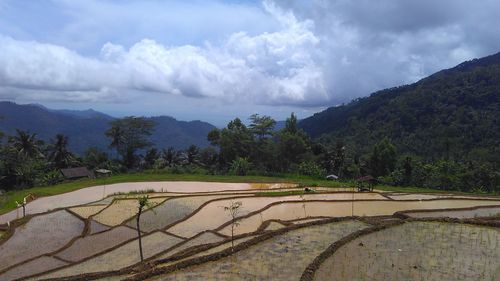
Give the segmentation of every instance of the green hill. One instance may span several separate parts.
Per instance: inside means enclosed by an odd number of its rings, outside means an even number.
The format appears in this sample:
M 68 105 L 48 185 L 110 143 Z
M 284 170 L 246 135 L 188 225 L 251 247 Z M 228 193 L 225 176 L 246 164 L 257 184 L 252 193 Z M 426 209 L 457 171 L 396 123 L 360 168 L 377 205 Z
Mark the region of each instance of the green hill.
M 342 140 L 354 155 L 362 155 L 370 152 L 375 144 L 385 137 L 389 138 L 396 147 L 399 155 L 405 154 L 414 156 L 427 161 L 435 161 L 439 159 L 450 159 L 462 162 L 472 161 L 487 162 L 497 166 L 500 158 L 500 123 L 500 52 L 494 55 L 465 62 L 453 68 L 438 72 L 413 84 L 384 90 L 372 94 L 368 97 L 358 99 L 344 105 L 329 108 L 301 121 L 300 126 L 309 134 L 325 143 Z
M 70 110 L 51 110 L 39 105 L 22 105 L 11 102 L 0 102 L 0 115 L 2 118 L 0 121 L 0 131 L 7 135 L 14 135 L 16 129 L 26 130 L 37 134 L 42 140 L 47 141 L 55 137 L 55 135 L 61 133 L 69 137 L 69 144 L 70 150 L 81 155 L 88 148 L 92 146 L 107 150 L 110 140 L 104 136 L 104 132 L 110 127 L 109 122 L 115 118 L 93 110 L 78 111 Z M 177 149 L 184 149 L 193 144 L 203 147 L 208 146 L 208 141 L 205 139 L 209 131 L 216 127 L 208 123 L 199 121 L 179 121 L 171 117 L 163 116 L 149 118 L 156 123 L 155 130 L 151 138 L 156 147 L 160 148 L 173 147 Z

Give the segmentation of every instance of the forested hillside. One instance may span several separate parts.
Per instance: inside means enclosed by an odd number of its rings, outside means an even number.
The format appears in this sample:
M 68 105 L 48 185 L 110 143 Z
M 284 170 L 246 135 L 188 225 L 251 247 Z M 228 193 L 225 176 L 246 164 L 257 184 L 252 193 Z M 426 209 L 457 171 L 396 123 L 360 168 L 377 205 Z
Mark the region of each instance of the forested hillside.
M 496 163 L 500 157 L 499 153 L 500 127 L 499 123 L 500 109 L 500 53 L 491 56 L 466 62 L 451 69 L 441 71 L 414 84 L 380 91 L 365 98 L 358 99 L 346 105 L 330 108 L 300 122 L 300 126 L 313 137 L 320 138 L 322 142 L 334 142 L 341 139 L 355 155 L 362 155 L 371 151 L 372 146 L 387 136 L 396 147 L 399 154 L 408 154 L 431 161 L 442 159 L 452 159 L 460 161 L 474 161 Z

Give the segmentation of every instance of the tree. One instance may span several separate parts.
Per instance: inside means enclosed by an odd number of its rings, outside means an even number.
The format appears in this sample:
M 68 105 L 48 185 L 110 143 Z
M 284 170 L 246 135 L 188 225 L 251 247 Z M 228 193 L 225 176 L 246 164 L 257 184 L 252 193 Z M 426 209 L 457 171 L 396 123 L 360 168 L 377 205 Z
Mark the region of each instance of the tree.
M 54 163 L 55 168 L 60 169 L 66 168 L 72 164 L 75 160 L 74 155 L 67 149 L 68 143 L 68 137 L 61 134 L 57 134 L 55 140 L 52 140 L 52 144 L 50 145 L 48 150 L 49 152 L 49 160 Z
M 162 157 L 165 161 L 165 165 L 168 167 L 171 167 L 177 165 L 181 162 L 181 158 L 179 152 L 178 152 L 172 147 L 167 148 L 169 149 L 163 149 L 162 153 Z
M 199 148 L 195 145 L 190 145 L 186 151 L 186 161 L 188 165 L 198 164 L 199 152 Z
M 219 145 L 220 137 L 220 133 L 221 133 L 219 129 L 214 129 L 210 131 L 207 136 L 207 139 L 212 145 L 217 146 Z
M 228 123 L 227 127 L 221 130 L 219 139 L 218 144 L 220 148 L 220 153 L 222 160 L 225 164 L 230 163 L 238 157 L 246 158 L 250 156 L 253 139 L 251 131 L 243 124 L 239 118 L 236 118 Z
M 146 153 L 144 157 L 145 167 L 148 169 L 154 166 L 155 163 L 158 158 L 160 158 L 160 154 L 159 154 L 157 149 L 155 148 L 150 148 Z
M 145 209 L 153 207 L 153 205 L 149 200 L 148 194 L 144 196 L 141 196 L 137 198 L 138 202 L 138 207 L 136 215 L 136 222 L 138 237 L 139 245 L 139 249 L 141 261 L 142 262 L 144 261 L 142 243 L 142 237 L 140 227 L 140 218 L 142 213 Z
M 282 170 L 288 170 L 291 164 L 297 164 L 303 160 L 303 157 L 306 152 L 310 151 L 309 139 L 307 135 L 302 130 L 298 128 L 297 123 L 297 118 L 293 112 L 290 117 L 285 121 L 285 127 L 279 132 L 278 137 L 279 139 L 278 146 L 280 158 L 282 165 Z
M 372 153 L 370 156 L 370 166 L 372 173 L 373 177 L 385 176 L 391 173 L 394 169 L 397 155 L 395 146 L 393 145 L 387 137 L 386 137 L 374 146 Z
M 412 172 L 413 168 L 412 159 L 410 156 L 407 156 L 404 161 L 403 165 L 404 175 L 404 183 L 405 185 L 409 185 L 411 181 L 412 177 Z
M 239 224 L 240 223 L 235 220 L 238 216 L 240 211 L 240 207 L 242 206 L 242 202 L 240 201 L 236 201 L 236 202 L 231 200 L 229 205 L 224 207 L 224 210 L 228 213 L 231 218 L 231 246 L 232 252 L 234 249 L 234 230 Z
M 254 114 L 250 116 L 251 123 L 249 126 L 251 132 L 255 135 L 256 135 L 259 140 L 263 140 L 265 138 L 269 136 L 272 136 L 274 128 L 276 121 L 269 116 L 263 115 L 265 116 L 261 116 L 257 114 Z
M 285 131 L 291 134 L 295 134 L 298 133 L 297 118 L 295 114 L 291 112 L 291 116 L 286 120 L 285 125 L 284 131 Z
M 215 169 L 218 162 L 218 154 L 216 150 L 212 147 L 207 147 L 203 149 L 202 149 L 199 155 L 199 160 L 201 165 L 206 168 L 209 169 Z
M 136 155 L 137 150 L 143 149 L 151 146 L 151 144 L 147 137 L 151 135 L 155 125 L 153 121 L 140 117 L 132 117 L 126 117 L 122 119 L 118 119 L 110 122 L 111 128 L 105 132 L 107 137 L 111 138 L 111 142 L 110 146 L 115 148 L 122 159 L 122 161 L 126 168 L 131 169 L 136 165 L 138 158 Z
M 108 155 L 104 152 L 95 147 L 91 147 L 86 150 L 86 151 L 83 158 L 83 161 L 86 166 L 93 169 L 98 168 L 104 168 L 109 166 L 109 160 Z
M 43 158 L 44 156 L 41 151 L 42 149 L 43 141 L 37 139 L 37 135 L 35 133 L 31 134 L 27 131 L 16 129 L 17 135 L 13 136 L 9 138 L 9 144 L 14 148 L 20 153 L 30 158 Z

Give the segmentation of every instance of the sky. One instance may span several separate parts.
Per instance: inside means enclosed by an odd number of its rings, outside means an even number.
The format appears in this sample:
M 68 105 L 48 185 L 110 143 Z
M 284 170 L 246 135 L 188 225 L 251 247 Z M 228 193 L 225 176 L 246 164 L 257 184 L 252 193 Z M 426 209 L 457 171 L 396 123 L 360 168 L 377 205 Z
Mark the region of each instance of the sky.
M 0 0 L 0 99 L 23 103 L 38 103 L 54 109 L 95 109 L 117 117 L 129 115 L 143 116 L 168 115 L 183 120 L 204 120 L 220 126 L 237 116 L 245 120 L 253 113 L 268 115 L 282 121 L 294 111 L 301 119 L 331 106 L 339 105 L 381 89 L 412 83 L 442 69 L 451 67 L 464 61 L 500 52 L 500 0 L 471 0 L 355 0 L 266 0 L 262 1 L 226 0 Z

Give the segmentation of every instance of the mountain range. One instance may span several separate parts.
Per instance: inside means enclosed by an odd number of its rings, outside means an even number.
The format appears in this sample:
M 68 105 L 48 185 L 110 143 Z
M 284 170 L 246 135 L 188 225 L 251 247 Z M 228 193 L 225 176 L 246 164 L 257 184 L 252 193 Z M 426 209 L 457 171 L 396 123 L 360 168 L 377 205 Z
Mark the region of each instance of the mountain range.
M 69 150 L 81 155 L 88 148 L 93 146 L 107 151 L 110 140 L 105 136 L 104 132 L 111 127 L 109 123 L 115 118 L 91 109 L 82 111 L 72 110 L 52 110 L 37 104 L 22 105 L 11 102 L 3 101 L 0 105 L 0 131 L 7 135 L 14 135 L 17 129 L 25 130 L 37 134 L 39 138 L 48 142 L 60 133 L 69 137 Z M 179 121 L 169 116 L 161 116 L 157 117 L 149 117 L 156 125 L 151 139 L 157 148 L 173 147 L 177 149 L 184 149 L 193 144 L 204 148 L 209 144 L 206 138 L 209 131 L 215 128 L 212 124 L 200 121 Z

